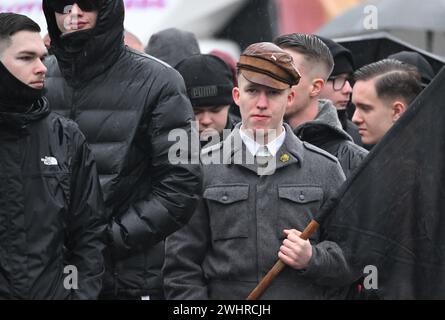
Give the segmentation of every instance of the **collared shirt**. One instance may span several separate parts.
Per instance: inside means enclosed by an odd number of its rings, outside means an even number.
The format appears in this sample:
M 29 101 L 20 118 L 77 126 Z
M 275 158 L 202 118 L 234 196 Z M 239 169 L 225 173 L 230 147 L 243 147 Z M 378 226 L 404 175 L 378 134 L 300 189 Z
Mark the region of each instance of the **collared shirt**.
M 246 146 L 249 151 L 252 155 L 257 155 L 257 154 L 260 149 L 264 149 L 264 145 L 260 144 L 257 142 L 244 132 L 242 127 L 241 125 L 240 131 L 240 135 L 243 142 Z M 284 142 L 286 135 L 286 131 L 284 127 L 282 127 L 283 129 L 282 133 L 272 141 L 265 145 L 270 154 L 275 157 L 275 156 Z

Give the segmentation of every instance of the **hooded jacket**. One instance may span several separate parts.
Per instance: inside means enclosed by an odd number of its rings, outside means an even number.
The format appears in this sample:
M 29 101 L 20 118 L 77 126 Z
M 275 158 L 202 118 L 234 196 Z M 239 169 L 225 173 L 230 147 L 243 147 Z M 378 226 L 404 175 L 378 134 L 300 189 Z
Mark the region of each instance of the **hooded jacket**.
M 302 141 L 308 142 L 320 148 L 337 157 L 344 172 L 346 177 L 349 177 L 352 173 L 361 163 L 366 156 L 368 151 L 352 142 L 352 138 L 344 131 L 338 118 L 336 109 L 329 100 L 320 99 L 319 102 L 319 112 L 315 120 L 304 123 L 295 129 L 294 132 Z
M 177 141 L 169 141 L 169 132 L 174 129 L 182 129 L 191 137 L 198 139 L 197 133 L 192 131 L 190 122 L 193 118 L 193 111 L 187 97 L 183 80 L 176 71 L 158 60 L 125 47 L 123 41 L 124 4 L 122 0 L 104 0 L 99 11 L 95 28 L 62 35 L 56 24 L 55 15 L 48 2 L 44 0 L 43 5 L 53 49 L 63 77 L 57 77 L 56 62 L 52 61 L 48 64 L 49 72 L 47 79 L 48 97 L 54 110 L 76 121 L 90 144 L 97 162 L 107 212 L 110 218 L 109 228 L 110 244 L 106 253 L 106 270 L 103 295 L 129 295 L 133 297 L 144 295 L 162 295 L 160 271 L 163 261 L 163 239 L 186 223 L 194 211 L 200 191 L 200 165 L 174 164 L 168 160 L 169 149 Z
M 38 98 L 38 90 L 30 88 L 15 78 L 0 64 L 0 244 L 0 299 L 96 299 L 100 291 L 104 269 L 103 255 L 105 222 L 102 199 L 95 163 L 83 136 L 75 123 L 50 112 L 46 98 Z M 36 97 L 35 102 L 28 102 Z

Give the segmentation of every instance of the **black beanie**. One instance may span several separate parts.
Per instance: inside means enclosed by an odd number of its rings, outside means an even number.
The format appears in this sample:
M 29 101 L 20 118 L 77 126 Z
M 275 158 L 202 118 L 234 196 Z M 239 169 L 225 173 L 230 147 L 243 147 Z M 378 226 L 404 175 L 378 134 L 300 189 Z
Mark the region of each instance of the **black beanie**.
M 416 52 L 402 51 L 388 56 L 388 59 L 394 59 L 413 66 L 416 67 L 421 76 L 422 84 L 424 87 L 430 83 L 433 78 L 434 78 L 435 74 L 431 65 L 420 53 Z
M 321 40 L 327 45 L 333 57 L 334 61 L 334 69 L 330 76 L 334 76 L 345 73 L 352 74 L 355 69 L 353 57 L 351 51 L 341 45 L 330 39 L 319 36 L 316 36 Z
M 176 68 L 179 73 L 183 76 L 191 103 L 193 107 L 230 105 L 233 102 L 232 97 L 232 90 L 234 86 L 233 80 L 233 76 L 229 68 L 223 60 L 213 55 L 198 54 L 190 57 L 180 62 Z

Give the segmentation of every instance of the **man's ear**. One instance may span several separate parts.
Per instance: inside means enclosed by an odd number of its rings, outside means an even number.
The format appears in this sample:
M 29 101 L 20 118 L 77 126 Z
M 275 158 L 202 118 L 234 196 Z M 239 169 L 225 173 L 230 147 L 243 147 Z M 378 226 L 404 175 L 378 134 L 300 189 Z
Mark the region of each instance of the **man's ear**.
M 397 100 L 392 104 L 393 116 L 392 122 L 395 123 L 402 115 L 405 111 L 406 110 L 406 106 L 405 103 L 399 100 Z
M 292 87 L 289 91 L 288 96 L 288 105 L 291 105 L 293 102 L 296 96 L 296 92 Z
M 323 79 L 319 78 L 315 78 L 312 82 L 312 89 L 310 95 L 310 97 L 315 97 L 319 95 L 323 88 L 325 84 L 325 82 Z
M 240 103 L 239 105 L 240 99 L 240 91 L 239 87 L 234 87 L 232 90 L 232 96 L 233 100 L 238 107 L 239 107 Z

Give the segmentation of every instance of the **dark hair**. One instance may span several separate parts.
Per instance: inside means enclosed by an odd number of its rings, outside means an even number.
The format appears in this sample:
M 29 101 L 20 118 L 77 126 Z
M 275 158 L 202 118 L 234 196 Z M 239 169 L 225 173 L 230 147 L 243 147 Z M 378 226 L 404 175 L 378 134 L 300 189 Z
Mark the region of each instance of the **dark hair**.
M 375 85 L 376 93 L 379 98 L 402 98 L 409 105 L 422 90 L 421 82 L 421 78 L 416 68 L 412 66 L 393 59 L 384 59 L 365 66 L 357 70 L 354 74 L 354 81 L 366 81 L 376 78 Z
M 0 13 L 0 42 L 6 41 L 9 42 L 11 36 L 18 32 L 23 31 L 28 31 L 40 33 L 41 30 L 38 24 L 31 19 L 26 16 L 18 14 L 12 13 Z
M 326 69 L 326 78 L 330 75 L 333 69 L 334 65 L 334 61 L 331 53 L 328 47 L 324 42 L 314 35 L 295 33 L 289 34 L 280 36 L 274 39 L 274 43 L 283 49 L 291 49 L 305 56 L 309 61 L 313 61 L 317 63 L 323 63 Z

